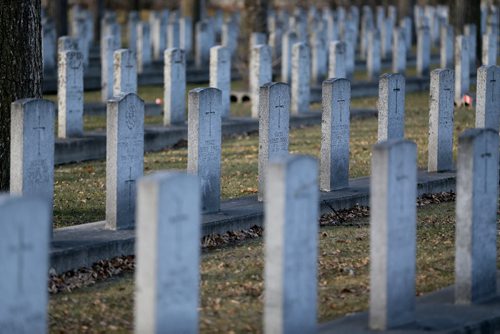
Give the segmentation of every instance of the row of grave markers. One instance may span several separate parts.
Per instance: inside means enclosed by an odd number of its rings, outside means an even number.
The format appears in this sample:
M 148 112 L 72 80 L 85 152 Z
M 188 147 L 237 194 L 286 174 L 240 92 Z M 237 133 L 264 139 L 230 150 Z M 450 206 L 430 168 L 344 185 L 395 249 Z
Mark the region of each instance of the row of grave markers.
M 181 172 L 157 172 L 139 179 L 137 203 L 137 224 L 135 296 L 135 333 L 197 333 L 199 320 L 199 298 L 201 215 L 204 205 L 203 182 L 199 176 Z M 319 207 L 318 164 L 313 157 L 284 154 L 268 163 L 266 172 L 265 197 L 265 261 L 264 278 L 265 284 L 263 325 L 265 333 L 314 333 L 317 329 L 317 272 Z M 371 329 L 384 330 L 410 323 L 415 319 L 417 158 L 415 143 L 402 139 L 392 139 L 377 143 L 373 149 L 370 193 L 370 298 L 369 325 Z M 455 300 L 456 304 L 469 304 L 483 301 L 496 296 L 496 223 L 498 200 L 498 180 L 499 144 L 498 129 L 476 129 L 466 130 L 460 137 L 457 165 Z M 0 244 L 0 264 L 5 270 L 0 279 L 0 323 L 5 331 L 11 333 L 45 333 L 47 329 L 47 276 L 49 265 L 49 250 L 50 202 L 40 198 L 0 195 L 0 222 L 4 230 Z M 193 103 L 208 102 L 221 93 L 214 89 L 193 92 Z M 280 94 L 285 84 L 276 84 Z M 134 100 L 132 93 L 128 98 Z
M 135 182 L 143 173 L 144 139 L 144 103 L 134 92 L 113 97 L 107 104 L 107 186 L 106 219 L 108 227 L 112 229 L 130 228 L 134 226 Z M 52 201 L 54 178 L 54 107 L 52 103 L 44 100 L 31 99 L 14 102 L 12 106 L 11 145 L 11 191 L 15 193 L 40 195 Z M 218 212 L 220 207 L 220 171 L 221 151 L 222 91 L 216 88 L 200 89 L 189 92 L 188 121 L 188 171 L 199 175 L 202 182 L 203 206 L 205 212 Z M 349 131 L 350 81 L 340 78 L 327 80 L 323 84 L 323 112 L 321 154 L 321 189 L 328 191 L 348 186 L 349 154 Z M 268 161 L 288 153 L 290 112 L 293 107 L 289 85 L 282 83 L 266 83 L 259 90 L 259 199 L 262 200 Z M 448 68 L 432 71 L 429 128 L 428 169 L 432 172 L 452 169 L 454 72 Z M 400 74 L 385 74 L 380 78 L 378 108 L 378 141 L 404 138 L 405 116 L 405 77 Z M 489 66 L 478 69 L 476 123 L 477 127 L 499 128 L 499 118 L 500 85 L 495 83 L 500 74 L 500 67 Z

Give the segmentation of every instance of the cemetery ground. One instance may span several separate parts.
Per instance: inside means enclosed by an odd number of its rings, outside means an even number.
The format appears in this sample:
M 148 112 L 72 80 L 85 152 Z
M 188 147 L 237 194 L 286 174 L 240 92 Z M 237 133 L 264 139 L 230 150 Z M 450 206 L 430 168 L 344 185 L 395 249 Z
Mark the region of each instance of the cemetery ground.
M 257 230 L 253 231 L 246 240 L 225 242 L 204 239 L 205 246 L 202 254 L 201 271 L 200 331 L 204 333 L 230 332 L 262 332 L 263 290 L 263 240 Z M 319 241 L 318 305 L 320 321 L 326 321 L 350 313 L 367 309 L 369 292 L 369 209 L 357 208 L 322 217 Z M 80 289 L 51 295 L 49 311 L 51 332 L 127 332 L 133 330 L 133 300 L 134 278 L 132 270 L 126 270 L 117 276 Z M 453 194 L 427 196 L 418 200 L 417 237 L 417 294 L 421 295 L 453 284 L 455 242 L 454 238 L 455 224 L 455 206 Z M 234 234 L 232 240 L 239 238 Z
M 105 216 L 105 161 L 94 161 L 60 166 L 55 169 L 55 188 L 54 219 L 55 227 L 60 227 L 104 220 Z M 258 133 L 252 133 L 223 140 L 222 151 L 222 195 L 224 199 L 256 194 L 257 187 Z M 350 178 L 370 175 L 370 165 L 371 149 L 377 138 L 377 118 L 352 119 L 351 126 L 350 155 Z M 427 92 L 406 94 L 406 136 L 417 143 L 419 168 L 427 168 L 427 158 L 429 98 Z M 162 169 L 185 169 L 187 164 L 187 146 L 181 142 L 177 147 L 145 155 L 145 174 Z M 290 135 L 290 153 L 302 153 L 319 157 L 321 138 L 321 127 L 320 125 L 291 130 Z M 468 128 L 474 127 L 474 110 L 462 107 L 455 110 L 454 144 L 456 148 L 458 134 Z M 351 109 L 360 108 L 376 109 L 377 97 L 352 99 Z M 232 104 L 231 108 L 244 115 L 249 115 L 250 104 Z M 162 92 L 160 87 L 149 89 L 143 97 L 146 101 L 152 101 L 159 96 L 155 91 Z M 104 116 L 90 116 L 86 121 L 105 124 Z M 150 123 L 161 124 L 161 116 L 148 117 Z M 320 110 L 320 104 L 311 105 L 311 110 Z

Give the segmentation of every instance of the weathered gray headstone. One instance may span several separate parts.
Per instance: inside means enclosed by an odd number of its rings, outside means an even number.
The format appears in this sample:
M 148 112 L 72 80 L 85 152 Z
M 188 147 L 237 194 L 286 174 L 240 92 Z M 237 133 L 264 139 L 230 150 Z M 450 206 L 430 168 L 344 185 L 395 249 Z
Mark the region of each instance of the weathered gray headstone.
M 385 74 L 381 76 L 379 83 L 379 96 L 377 105 L 378 109 L 378 141 L 384 141 L 390 139 L 404 139 L 405 115 L 405 77 L 400 74 Z
M 180 29 L 180 48 L 184 50 L 186 55 L 191 55 L 192 49 L 192 40 L 193 36 L 192 21 L 191 17 L 182 17 L 179 19 Z
M 475 71 L 476 71 L 476 47 L 477 43 L 476 39 L 477 35 L 477 26 L 474 24 L 466 24 L 464 27 L 464 34 L 468 39 L 469 59 L 469 65 L 470 71 L 471 73 Z
M 58 137 L 63 138 L 75 137 L 83 135 L 83 113 L 84 105 L 83 94 L 84 90 L 83 83 L 83 57 L 81 53 L 77 51 L 64 51 L 59 53 L 58 63 Z
M 431 72 L 430 97 L 429 132 L 428 153 L 428 172 L 434 172 L 446 171 L 453 169 L 453 130 L 454 108 L 454 72 L 450 69 L 437 69 Z
M 2 269 L 0 280 L 0 322 L 2 333 L 48 333 L 47 314 L 48 299 L 47 284 L 47 275 L 49 268 L 49 231 L 51 224 L 51 209 L 47 200 L 24 197 L 16 197 L 3 194 L 0 198 L 0 223 L 2 230 L 0 241 L 0 265 Z
M 272 59 L 270 46 L 264 45 L 258 45 L 253 47 L 251 51 L 249 72 L 250 82 L 251 104 L 252 102 L 251 112 L 252 118 L 259 118 L 259 90 L 262 85 L 272 81 Z
M 381 34 L 382 40 L 382 44 L 381 42 L 382 50 L 382 57 L 383 59 L 387 59 L 390 57 L 392 48 L 393 36 L 393 21 L 389 18 L 387 18 L 383 21 L 382 26 Z
M 297 43 L 293 46 L 292 55 L 292 71 L 291 94 L 292 98 L 291 105 L 291 114 L 297 114 L 307 112 L 309 111 L 310 99 L 310 50 L 306 43 L 302 42 L 301 43 Z
M 250 36 L 250 48 L 253 48 L 254 46 L 261 45 L 266 45 L 267 43 L 267 37 L 266 33 L 256 32 L 252 32 Z
M 431 41 L 430 30 L 428 26 L 424 25 L 418 30 L 417 47 L 417 76 L 429 76 L 430 67 L 431 45 Z
M 12 102 L 11 109 L 10 184 L 10 192 L 14 194 L 39 197 L 50 203 L 50 208 L 52 208 L 54 193 L 54 129 L 55 117 L 54 104 L 46 100 L 32 99 L 24 99 Z
M 313 83 L 320 84 L 325 78 L 327 74 L 328 54 L 328 45 L 325 38 L 322 33 L 318 32 L 313 34 L 313 41 L 311 53 L 311 79 Z
M 117 48 L 116 40 L 111 36 L 107 36 L 102 39 L 103 43 L 101 47 L 101 85 L 102 101 L 106 102 L 113 97 L 114 79 L 114 53 Z
M 281 80 L 286 83 L 291 83 L 292 59 L 292 50 L 293 46 L 298 40 L 296 33 L 292 31 L 288 31 L 283 35 L 282 50 L 281 74 Z
M 346 47 L 344 42 L 340 41 L 334 41 L 330 43 L 329 66 L 329 78 L 346 78 L 346 67 L 345 63 L 346 53 Z
M 151 65 L 152 61 L 151 35 L 150 26 L 148 22 L 140 22 L 137 26 L 137 34 L 138 38 L 137 47 L 137 67 L 138 73 L 143 73 L 145 68 Z
M 322 91 L 322 131 L 320 168 L 320 188 L 324 191 L 330 191 L 348 187 L 349 183 L 349 149 L 350 127 L 350 110 L 351 88 L 350 82 L 346 79 L 336 79 L 327 80 L 323 82 Z
M 372 81 L 376 80 L 379 77 L 381 69 L 381 57 L 380 36 L 380 32 L 377 30 L 373 30 L 369 33 L 368 40 L 368 48 L 367 61 L 368 79 Z
M 139 180 L 138 191 L 136 256 L 137 266 L 136 274 L 135 333 L 198 333 L 199 278 L 200 248 L 199 244 L 201 225 L 199 179 L 195 176 L 179 172 L 158 172 Z
M 264 192 L 266 173 L 269 161 L 284 156 L 288 155 L 289 137 L 290 101 L 290 86 L 284 83 L 269 83 L 262 86 L 260 90 L 259 137 L 259 158 L 258 167 L 259 189 L 258 197 L 261 202 L 264 198 Z
M 492 128 L 499 132 L 500 126 L 500 83 L 496 80 L 500 79 L 500 66 L 482 66 L 477 70 L 476 107 L 476 128 Z
M 440 64 L 441 68 L 448 68 L 453 69 L 454 42 L 455 39 L 454 34 L 454 27 L 450 25 L 445 25 L 441 27 L 441 34 L 440 57 Z
M 468 129 L 460 136 L 457 161 L 456 233 L 455 278 L 455 302 L 459 304 L 468 304 L 478 302 L 496 296 L 497 288 L 496 284 L 497 268 L 496 264 L 497 254 L 496 239 L 497 233 L 498 186 L 499 180 L 498 176 L 499 146 L 498 130 L 488 129 Z
M 135 227 L 136 182 L 143 174 L 144 148 L 144 103 L 135 93 L 115 97 L 107 103 L 107 147 L 106 170 L 106 224 L 108 229 L 127 229 Z
M 407 49 L 407 53 L 411 51 L 412 42 L 413 30 L 413 23 L 411 17 L 406 17 L 402 18 L 400 24 L 401 27 L 404 31 Z
M 498 36 L 494 34 L 485 34 L 482 38 L 482 64 L 486 66 L 492 65 L 496 65 L 497 61 L 497 52 Z
M 152 39 L 153 55 L 154 60 L 160 60 L 164 51 L 167 47 L 167 31 L 169 16 L 169 10 L 162 10 L 154 12 L 156 11 L 151 12 L 150 21 Z
M 167 37 L 168 43 L 168 48 L 180 48 L 180 25 L 178 21 L 175 21 L 168 24 L 168 39 Z
M 175 124 L 184 123 L 186 116 L 186 104 L 185 100 L 186 82 L 186 57 L 184 51 L 180 49 L 166 49 L 164 55 L 165 56 L 164 65 L 164 126 Z
M 197 88 L 189 92 L 188 131 L 188 161 L 187 168 L 188 172 L 198 175 L 201 183 L 202 205 L 203 211 L 208 213 L 220 211 L 221 176 L 221 90 L 214 88 Z
M 417 151 L 414 143 L 407 140 L 390 140 L 375 145 L 372 154 L 372 164 L 370 192 L 370 294 L 369 325 L 372 330 L 385 330 L 414 321 L 415 301 L 416 242 Z
M 140 20 L 139 13 L 136 11 L 130 11 L 128 17 L 128 24 L 127 22 L 128 30 L 128 49 L 129 49 L 135 53 L 137 52 L 137 43 L 138 39 L 137 32 L 137 26 Z
M 113 95 L 116 96 L 121 94 L 125 94 L 132 93 L 137 94 L 137 66 L 136 57 L 135 53 L 130 50 L 126 49 L 120 49 L 114 52 L 114 82 Z
M 405 37 L 404 32 L 402 28 L 395 28 L 393 36 L 393 42 L 392 65 L 392 69 L 394 73 L 400 73 L 404 74 L 406 70 L 406 60 L 407 54 Z
M 461 35 L 456 37 L 455 52 L 455 103 L 460 106 L 463 102 L 463 96 L 469 91 L 470 81 L 470 68 L 469 63 L 470 59 L 469 50 L 469 38 L 465 36 Z
M 222 105 L 221 118 L 228 118 L 230 114 L 230 102 L 231 80 L 231 57 L 229 49 L 223 46 L 216 46 L 211 48 L 210 63 L 210 87 L 218 88 L 222 94 Z
M 63 36 L 58 39 L 58 55 L 60 52 L 69 51 L 78 51 L 78 47 L 77 40 L 69 36 Z
M 56 69 L 56 64 L 57 40 L 57 34 L 55 24 L 52 19 L 48 18 L 43 21 L 42 28 L 42 45 L 43 65 L 44 71 L 50 71 Z
M 212 28 L 210 22 L 204 20 L 196 23 L 196 36 L 195 34 L 196 41 L 196 45 L 195 53 L 196 51 L 195 63 L 198 68 L 205 66 L 209 63 L 210 49 L 213 45 L 213 40 L 214 40 Z
M 265 278 L 264 333 L 317 333 L 317 285 L 318 229 L 319 201 L 317 162 L 313 157 L 296 155 L 274 161 L 269 166 L 267 173 L 265 212 Z

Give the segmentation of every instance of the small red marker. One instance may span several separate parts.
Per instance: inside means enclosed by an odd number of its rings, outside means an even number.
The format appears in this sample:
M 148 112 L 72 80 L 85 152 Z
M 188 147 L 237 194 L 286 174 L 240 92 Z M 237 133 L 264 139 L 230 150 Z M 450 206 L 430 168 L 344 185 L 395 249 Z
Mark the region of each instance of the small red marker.
M 468 95 L 464 95 L 463 97 L 463 101 L 465 105 L 470 106 L 471 106 L 473 102 L 473 98 L 472 97 Z
M 155 102 L 157 105 L 161 105 L 162 103 L 162 99 L 161 98 L 157 98 L 156 97 Z

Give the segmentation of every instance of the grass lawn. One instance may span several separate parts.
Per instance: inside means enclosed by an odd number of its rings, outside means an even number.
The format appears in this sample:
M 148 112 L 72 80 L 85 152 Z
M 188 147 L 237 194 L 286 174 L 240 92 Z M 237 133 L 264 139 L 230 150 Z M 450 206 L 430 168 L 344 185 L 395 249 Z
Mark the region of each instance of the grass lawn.
M 262 332 L 263 294 L 263 257 L 262 238 L 256 238 L 203 252 L 201 267 L 201 288 L 200 325 L 202 333 Z M 330 320 L 352 312 L 366 310 L 369 296 L 369 233 L 368 218 L 352 218 L 341 224 L 321 227 L 319 239 L 320 245 L 318 264 L 318 304 L 320 321 Z M 69 293 L 60 293 L 51 296 L 49 312 L 51 332 L 80 332 L 93 333 L 114 331 L 119 332 L 129 332 L 133 327 L 133 299 L 134 281 L 132 272 Z M 427 293 L 452 284 L 454 275 L 454 246 L 455 212 L 454 202 L 445 202 L 438 204 L 428 204 L 418 208 L 417 239 L 417 295 Z

